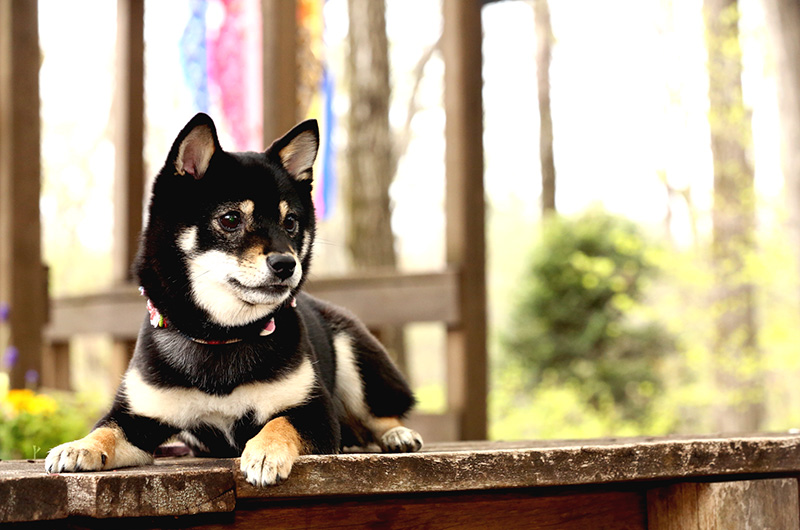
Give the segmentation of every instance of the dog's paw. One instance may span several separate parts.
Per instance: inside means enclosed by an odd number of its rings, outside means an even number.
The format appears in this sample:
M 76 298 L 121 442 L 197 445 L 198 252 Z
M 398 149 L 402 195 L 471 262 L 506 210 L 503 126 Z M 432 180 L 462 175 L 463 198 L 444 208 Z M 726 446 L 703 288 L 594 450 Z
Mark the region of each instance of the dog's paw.
M 420 450 L 423 445 L 423 440 L 419 433 L 413 430 L 403 426 L 397 426 L 387 431 L 381 436 L 380 443 L 381 449 L 385 452 L 415 452 Z
M 241 457 L 240 468 L 249 484 L 259 487 L 264 487 L 277 484 L 287 479 L 298 454 L 297 450 L 289 444 L 277 441 L 265 441 L 254 439 L 247 443 Z
M 45 468 L 48 473 L 91 471 L 102 470 L 107 464 L 109 456 L 96 441 L 83 439 L 62 444 L 50 450 L 45 461 Z

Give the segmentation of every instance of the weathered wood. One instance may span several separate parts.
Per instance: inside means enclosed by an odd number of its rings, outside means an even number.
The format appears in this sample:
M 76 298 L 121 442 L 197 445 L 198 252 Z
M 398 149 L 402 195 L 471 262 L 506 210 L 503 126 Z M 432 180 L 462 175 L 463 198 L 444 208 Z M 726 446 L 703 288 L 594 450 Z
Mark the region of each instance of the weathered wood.
M 280 521 L 280 527 L 286 529 L 327 528 L 376 528 L 387 527 L 397 529 L 490 529 L 505 530 L 521 528 L 533 530 L 542 529 L 561 530 L 595 528 L 629 530 L 646 529 L 646 512 L 643 493 L 637 492 L 603 492 L 537 496 L 533 491 L 502 493 L 492 492 L 444 496 L 440 495 L 411 496 L 341 501 L 336 500 L 311 503 L 265 503 L 239 510 L 235 514 L 234 524 L 238 528 L 264 528 L 264 520 Z M 225 528 L 222 526 L 209 526 L 205 528 Z
M 263 82 L 263 140 L 268 143 L 278 138 L 293 127 L 298 119 L 297 86 L 297 9 L 296 0 L 262 0 Z
M 133 355 L 136 341 L 132 339 L 115 339 L 112 346 L 111 358 L 109 374 L 109 378 L 112 382 L 117 383 L 121 381 L 126 370 Z
M 346 308 L 358 316 L 369 326 L 384 324 L 400 324 L 412 322 L 441 321 L 452 325 L 459 321 L 457 298 L 458 275 L 452 271 L 443 273 L 406 275 L 377 275 L 335 279 L 316 278 L 309 282 L 307 290 L 314 295 Z M 106 333 L 118 339 L 134 339 L 146 315 L 145 302 L 133 285 L 112 287 L 104 293 L 58 299 L 52 302 L 51 321 L 44 333 L 49 341 L 66 341 L 72 336 L 84 333 Z
M 139 236 L 142 226 L 145 177 L 143 148 L 144 134 L 144 0 L 117 0 L 117 28 L 114 117 L 115 135 L 115 151 L 113 267 L 113 279 L 117 283 L 130 281 L 131 265 L 138 249 Z
M 800 509 L 798 505 L 798 484 L 795 478 L 784 478 L 712 483 L 683 483 L 650 490 L 647 495 L 648 530 L 702 530 L 793 529 L 800 528 Z
M 446 116 L 446 259 L 448 265 L 461 271 L 458 302 L 461 324 L 448 329 L 448 407 L 460 416 L 460 439 L 484 439 L 486 435 L 487 358 L 486 351 L 485 205 L 483 182 L 482 62 L 481 49 L 482 36 L 480 2 L 476 0 L 444 0 L 442 47 L 445 65 L 445 90 L 444 101 Z
M 0 5 L 0 301 L 10 304 L 11 343 L 18 348 L 20 354 L 17 362 L 11 371 L 11 384 L 15 387 L 24 387 L 26 374 L 30 370 L 40 371 L 42 359 L 42 331 L 46 318 L 46 274 L 41 259 L 41 225 L 39 211 L 40 171 L 39 69 L 41 58 L 38 37 L 38 3 L 24 0 L 4 0 Z
M 44 348 L 43 355 L 43 361 L 41 379 L 41 385 L 46 388 L 50 388 L 60 390 L 71 390 L 70 371 L 70 347 L 69 342 L 57 342 L 49 344 Z
M 797 485 L 794 478 L 772 480 L 777 474 L 786 477 L 800 474 L 800 435 L 768 436 L 568 441 L 455 443 L 431 444 L 418 454 L 353 453 L 299 457 L 288 481 L 270 488 L 254 488 L 242 480 L 238 459 L 159 458 L 154 465 L 106 472 L 47 475 L 41 461 L 0 462 L 0 499 L 21 499 L 35 491 L 49 492 L 49 499 L 34 499 L 44 505 L 35 508 L 15 502 L 0 508 L 0 522 L 86 516 L 98 518 L 117 517 L 183 516 L 203 512 L 244 510 L 227 521 L 253 525 L 256 518 L 302 524 L 304 512 L 308 522 L 324 525 L 376 522 L 389 515 L 410 526 L 414 521 L 435 525 L 431 513 L 439 509 L 444 521 L 503 523 L 507 529 L 513 516 L 523 524 L 539 523 L 544 528 L 581 528 L 577 521 L 603 528 L 614 513 L 631 528 L 644 528 L 646 491 L 658 487 L 650 496 L 651 521 L 674 521 L 685 507 L 715 516 L 722 528 L 732 528 L 731 518 L 766 522 L 750 528 L 786 528 L 774 521 L 797 521 Z M 675 493 L 693 489 L 697 492 L 695 505 Z M 692 484 L 667 486 L 663 483 L 688 481 Z M 471 511 L 464 498 L 482 509 Z M 664 502 L 667 497 L 681 502 Z

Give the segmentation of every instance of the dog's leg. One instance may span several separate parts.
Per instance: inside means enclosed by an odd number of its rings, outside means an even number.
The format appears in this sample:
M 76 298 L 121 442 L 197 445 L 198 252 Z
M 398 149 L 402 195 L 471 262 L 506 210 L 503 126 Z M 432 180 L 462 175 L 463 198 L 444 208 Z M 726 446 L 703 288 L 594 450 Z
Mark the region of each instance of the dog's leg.
M 263 487 L 280 483 L 288 478 L 294 462 L 299 455 L 315 453 L 335 453 L 339 451 L 339 427 L 333 415 L 330 397 L 323 388 L 317 387 L 317 393 L 307 404 L 285 411 L 282 415 L 268 421 L 261 431 L 247 442 L 241 455 L 240 468 L 248 482 L 254 485 Z
M 367 420 L 367 426 L 383 452 L 414 452 L 418 451 L 422 448 L 423 442 L 421 435 L 415 431 L 403 425 L 400 419 L 396 417 L 385 417 L 379 418 L 375 417 Z
M 364 441 L 377 443 L 384 452 L 412 452 L 420 450 L 423 444 L 422 438 L 417 432 L 402 425 L 401 419 L 414 403 L 414 398 L 404 379 L 392 362 L 382 345 L 362 326 L 353 323 L 353 328 L 338 333 L 334 339 L 337 363 L 337 380 L 336 395 L 347 411 L 347 418 L 361 424 L 355 427 L 354 432 L 367 431 L 372 438 Z
M 50 450 L 45 461 L 46 471 L 52 473 L 105 470 L 111 469 L 149 464 L 153 461 L 153 453 L 155 448 L 179 430 L 147 417 L 131 414 L 125 392 L 120 389 L 110 411 L 99 421 L 88 435 L 78 440 L 62 444 Z
M 113 423 L 108 423 L 93 430 L 82 439 L 60 445 L 50 450 L 46 458 L 45 467 L 48 473 L 92 471 L 148 464 L 153 462 L 152 453 L 147 452 L 130 443 L 121 428 Z
M 301 436 L 286 417 L 282 416 L 269 421 L 258 434 L 248 441 L 241 456 L 240 467 L 247 481 L 256 486 L 267 486 L 278 483 L 288 478 L 294 462 L 299 455 L 307 452 Z

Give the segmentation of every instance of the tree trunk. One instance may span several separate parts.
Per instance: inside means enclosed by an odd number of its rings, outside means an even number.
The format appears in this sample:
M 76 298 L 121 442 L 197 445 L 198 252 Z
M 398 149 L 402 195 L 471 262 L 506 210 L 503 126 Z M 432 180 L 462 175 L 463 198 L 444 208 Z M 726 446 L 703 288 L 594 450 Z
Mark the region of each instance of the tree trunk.
M 739 15 L 737 0 L 704 0 L 708 57 L 711 144 L 714 164 L 714 188 L 712 260 L 716 278 L 713 312 L 716 316 L 714 347 L 719 404 L 716 416 L 717 429 L 721 431 L 755 431 L 760 427 L 763 417 L 763 390 L 760 372 L 755 313 L 754 287 L 745 270 L 748 254 L 755 251 L 755 210 L 754 171 L 746 152 L 751 144 L 751 118 L 743 103 L 741 78 L 742 60 L 738 29 Z
M 772 43 L 777 65 L 777 85 L 779 112 L 781 128 L 781 154 L 785 185 L 791 242 L 795 250 L 798 264 L 800 264 L 800 3 L 796 0 L 763 0 L 769 33 L 772 37 Z
M 542 218 L 555 212 L 555 190 L 556 186 L 553 147 L 553 129 L 550 102 L 550 78 L 549 74 L 551 61 L 553 38 L 548 0 L 535 0 L 534 7 L 537 46 L 536 59 L 539 113 L 540 117 L 540 157 L 542 184 Z
M 350 110 L 348 118 L 347 185 L 345 197 L 350 218 L 346 241 L 355 269 L 382 268 L 394 268 L 397 264 L 391 227 L 391 209 L 389 189 L 394 173 L 393 137 L 389 124 L 389 109 L 390 97 L 388 45 L 385 27 L 385 6 L 383 1 L 369 0 L 348 0 L 349 18 L 349 33 L 348 76 L 350 99 Z
M 394 138 L 389 122 L 390 91 L 388 45 L 385 18 L 385 2 L 376 0 L 348 0 L 349 25 L 347 71 L 350 99 L 350 109 L 348 117 L 348 146 L 346 154 L 346 179 L 344 195 L 348 217 L 346 240 L 353 267 L 358 270 L 375 269 L 395 269 L 397 260 L 391 223 L 391 207 L 389 189 L 397 167 L 394 150 Z M 405 369 L 403 328 L 387 327 L 375 331 L 402 369 Z

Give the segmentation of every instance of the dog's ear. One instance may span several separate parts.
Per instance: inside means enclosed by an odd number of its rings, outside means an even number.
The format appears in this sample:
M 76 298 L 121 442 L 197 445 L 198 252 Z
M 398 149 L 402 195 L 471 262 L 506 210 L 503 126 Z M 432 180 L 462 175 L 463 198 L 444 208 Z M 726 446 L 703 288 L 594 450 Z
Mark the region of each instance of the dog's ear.
M 205 175 L 212 157 L 217 150 L 221 150 L 213 120 L 207 115 L 203 113 L 198 113 L 191 119 L 179 134 L 174 143 L 170 155 L 170 159 L 174 165 L 177 174 L 182 175 L 188 174 L 199 180 Z
M 319 147 L 319 128 L 316 120 L 312 119 L 300 123 L 278 140 L 275 140 L 266 152 L 267 156 L 280 163 L 295 180 L 311 182 L 312 176 L 312 169 Z

